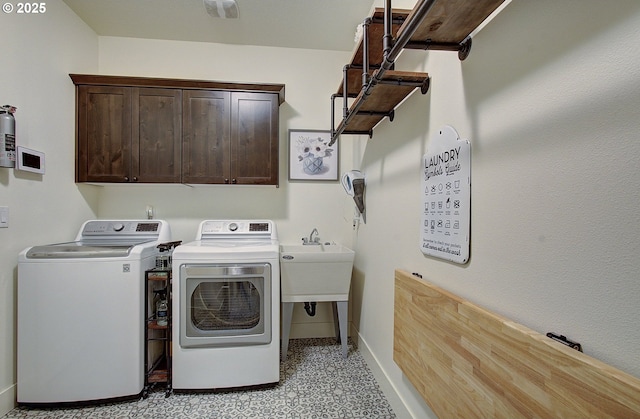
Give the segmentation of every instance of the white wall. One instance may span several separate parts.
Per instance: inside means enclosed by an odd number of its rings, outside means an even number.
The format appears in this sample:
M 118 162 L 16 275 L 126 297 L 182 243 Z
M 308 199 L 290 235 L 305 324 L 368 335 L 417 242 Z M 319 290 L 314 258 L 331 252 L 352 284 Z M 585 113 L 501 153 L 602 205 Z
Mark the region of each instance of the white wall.
M 4 35 L 0 47 L 2 67 L 0 74 L 0 103 L 17 106 L 16 121 L 16 144 L 46 153 L 46 172 L 43 176 L 0 167 L 0 206 L 9 206 L 9 228 L 0 229 L 0 416 L 13 408 L 15 400 L 17 258 L 18 253 L 27 246 L 74 239 L 81 220 L 94 217 L 97 209 L 97 195 L 90 189 L 74 185 L 74 125 L 75 103 L 74 86 L 67 74 L 74 72 L 96 72 L 98 63 L 97 49 L 98 37 L 59 0 L 48 0 L 46 4 L 46 12 L 39 15 L 24 15 L 0 13 L 0 26 Z
M 455 53 L 406 51 L 397 62 L 397 69 L 429 72 L 433 79 L 428 95 L 415 94 L 396 111 L 394 122 L 384 121 L 375 131 L 365 150 L 361 165 L 367 176 L 367 224 L 361 227 L 357 239 L 354 281 L 354 324 L 415 417 L 435 417 L 393 361 L 393 270 L 399 268 L 421 273 L 425 279 L 542 333 L 554 331 L 582 343 L 585 353 L 640 378 L 640 332 L 635 321 L 639 317 L 640 185 L 639 157 L 640 51 L 633 46 L 640 41 L 640 2 L 618 1 L 615 8 L 600 0 L 529 1 L 515 0 L 474 38 L 470 58 L 460 63 Z M 460 137 L 470 139 L 472 148 L 471 259 L 462 266 L 422 255 L 418 246 L 421 202 L 420 163 L 435 132 L 446 123 L 456 128 Z

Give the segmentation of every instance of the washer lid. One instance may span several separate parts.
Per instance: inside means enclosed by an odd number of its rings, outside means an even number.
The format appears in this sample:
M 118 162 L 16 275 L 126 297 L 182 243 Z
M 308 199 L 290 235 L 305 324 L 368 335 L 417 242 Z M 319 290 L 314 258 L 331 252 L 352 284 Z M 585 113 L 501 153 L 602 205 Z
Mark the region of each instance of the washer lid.
M 133 247 L 148 242 L 105 242 L 84 240 L 86 241 L 81 241 L 35 246 L 29 249 L 26 254 L 26 259 L 49 259 L 72 258 L 96 258 L 125 257 L 129 255 Z

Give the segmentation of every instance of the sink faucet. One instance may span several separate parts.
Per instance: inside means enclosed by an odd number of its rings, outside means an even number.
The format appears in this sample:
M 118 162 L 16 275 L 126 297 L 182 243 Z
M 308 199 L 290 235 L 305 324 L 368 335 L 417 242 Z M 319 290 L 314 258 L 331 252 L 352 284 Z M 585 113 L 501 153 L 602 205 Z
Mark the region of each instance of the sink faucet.
M 308 238 L 304 237 L 302 238 L 304 246 L 305 245 L 318 245 L 320 244 L 318 235 L 319 233 L 316 227 L 311 232 Z M 315 237 L 314 239 L 314 235 L 315 233 Z

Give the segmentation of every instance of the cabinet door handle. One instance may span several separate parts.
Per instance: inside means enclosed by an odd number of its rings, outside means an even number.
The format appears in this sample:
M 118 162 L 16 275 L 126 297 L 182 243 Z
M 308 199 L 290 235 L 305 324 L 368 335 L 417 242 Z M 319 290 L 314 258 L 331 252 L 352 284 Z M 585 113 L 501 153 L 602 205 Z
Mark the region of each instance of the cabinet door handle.
M 125 176 L 124 179 L 126 182 L 129 182 L 129 177 Z
M 230 183 L 229 182 L 229 179 L 226 179 L 225 177 L 224 182 L 226 184 Z
M 235 184 L 237 183 L 237 181 L 234 177 L 234 179 L 232 179 L 232 183 Z
M 133 179 L 134 182 L 137 182 L 138 180 L 138 178 L 134 176 Z

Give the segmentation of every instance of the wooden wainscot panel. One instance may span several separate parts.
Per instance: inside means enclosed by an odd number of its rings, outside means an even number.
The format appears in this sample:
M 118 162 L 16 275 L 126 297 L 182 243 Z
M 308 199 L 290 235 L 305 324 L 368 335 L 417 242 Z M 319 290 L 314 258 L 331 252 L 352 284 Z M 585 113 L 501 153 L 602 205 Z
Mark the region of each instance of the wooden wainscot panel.
M 640 418 L 640 380 L 632 376 L 525 327 L 474 305 L 405 271 L 397 270 L 395 274 L 394 341 L 394 360 L 439 418 Z

